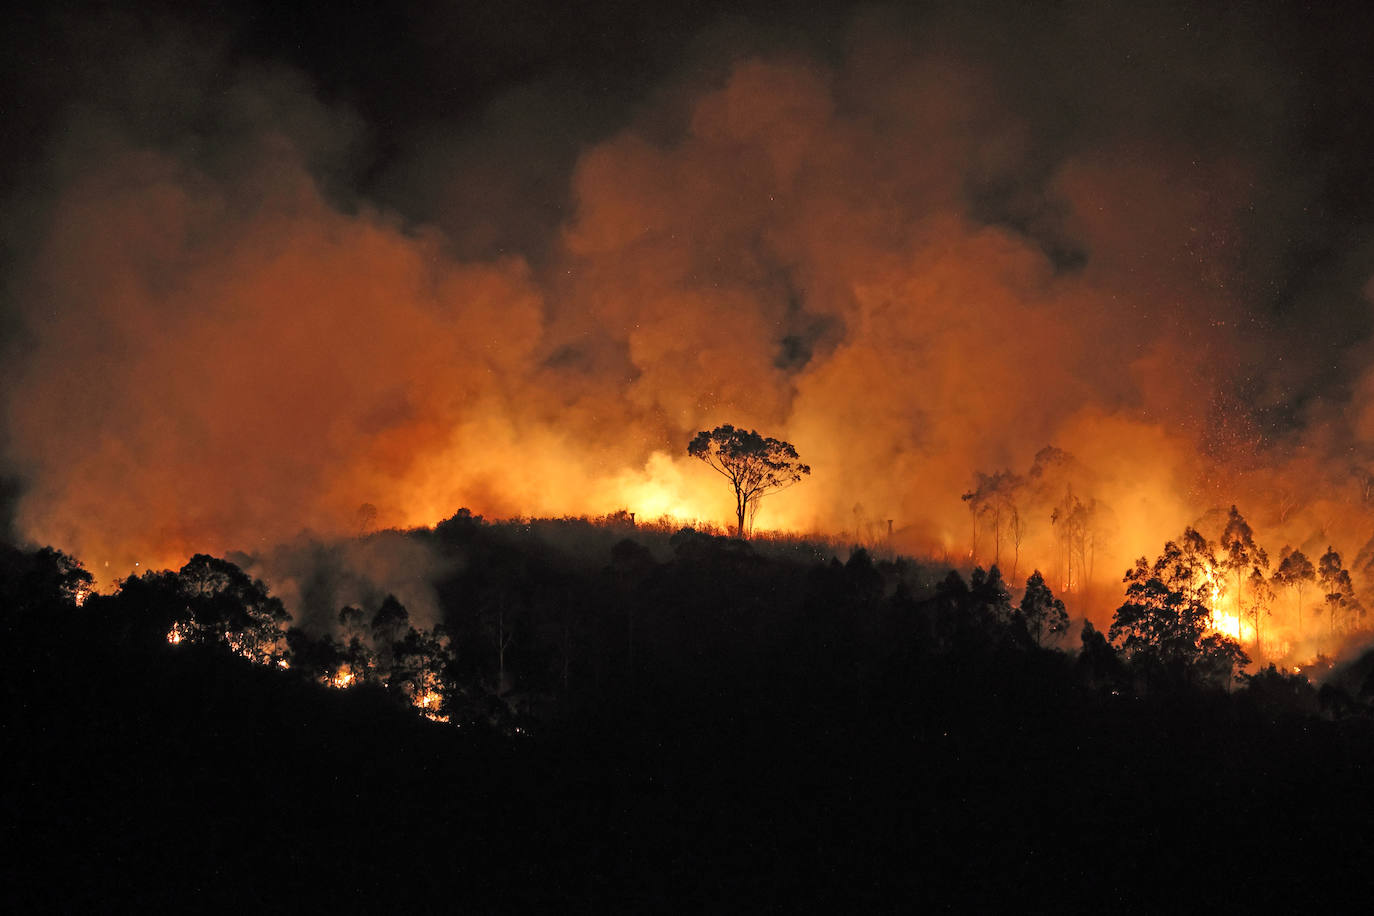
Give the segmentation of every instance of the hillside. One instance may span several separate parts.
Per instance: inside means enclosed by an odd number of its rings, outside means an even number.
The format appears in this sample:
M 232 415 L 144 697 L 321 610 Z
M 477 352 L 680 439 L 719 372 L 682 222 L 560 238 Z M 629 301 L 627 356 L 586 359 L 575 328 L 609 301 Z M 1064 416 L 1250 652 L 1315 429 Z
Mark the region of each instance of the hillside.
M 562 544 L 531 529 L 466 520 L 409 535 L 465 555 L 461 572 L 435 586 L 455 648 L 447 673 L 461 681 L 446 709 L 456 718 L 491 677 L 475 616 L 484 590 L 519 606 L 518 638 L 509 646 L 512 690 L 496 699 L 504 714 L 438 724 L 416 714 L 405 691 L 376 682 L 332 690 L 299 666 L 255 665 L 217 645 L 140 638 L 124 593 L 75 605 L 37 574 L 36 554 L 6 554 L 4 656 L 7 823 L 23 848 L 5 867 L 6 894 L 27 909 L 107 908 L 119 900 L 169 908 L 231 900 L 235 906 L 517 910 L 576 904 L 615 911 L 826 908 L 918 902 L 961 909 L 1156 911 L 1168 906 L 1307 905 L 1349 890 L 1372 851 L 1374 724 L 1354 699 L 1340 711 L 1291 679 L 1258 679 L 1232 693 L 1196 685 L 1138 695 L 1085 663 L 1086 653 L 1036 648 L 980 599 L 953 597 L 946 580 L 912 562 L 876 563 L 860 552 L 846 564 L 690 533 L 647 545 L 594 528 Z M 575 624 L 566 682 L 555 615 L 561 607 Z

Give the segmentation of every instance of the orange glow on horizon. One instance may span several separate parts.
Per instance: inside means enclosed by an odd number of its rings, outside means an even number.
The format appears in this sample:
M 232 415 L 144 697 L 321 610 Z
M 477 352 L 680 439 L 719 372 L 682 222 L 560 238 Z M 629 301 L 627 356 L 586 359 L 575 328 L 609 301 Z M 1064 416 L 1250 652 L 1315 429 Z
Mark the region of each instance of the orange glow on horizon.
M 1374 370 L 1355 368 L 1342 409 L 1314 413 L 1290 434 L 1264 436 L 1227 393 L 1254 356 L 1235 332 L 1249 305 L 1238 293 L 1257 171 L 1243 160 L 1125 136 L 1054 163 L 1041 188 L 1055 235 L 1084 260 L 1065 270 L 1036 230 L 973 217 L 964 191 L 1017 160 L 1025 125 L 988 95 L 977 67 L 913 55 L 909 66 L 872 74 L 869 36 L 835 61 L 742 56 L 711 83 L 684 87 L 653 130 L 630 125 L 592 141 L 570 164 L 562 220 L 522 246 L 459 257 L 444 201 L 422 226 L 374 201 L 343 208 L 318 180 L 313 149 L 280 144 L 276 126 L 244 126 L 276 154 L 231 170 L 206 170 L 186 143 L 146 149 L 117 131 L 75 132 L 58 146 L 75 166 L 59 170 L 23 262 L 15 309 L 32 336 L 6 389 L 8 458 L 28 476 L 14 525 L 25 540 L 57 546 L 88 563 L 104 589 L 132 568 L 178 568 L 192 553 L 264 552 L 309 530 L 324 540 L 437 523 L 463 506 L 488 518 L 634 515 L 732 527 L 731 495 L 717 475 L 684 453 L 693 433 L 727 422 L 793 443 L 813 475 L 762 502 L 758 531 L 809 532 L 928 559 L 1000 566 L 1015 587 L 1038 568 L 1077 614 L 1106 626 L 1121 597 L 1121 571 L 1188 525 L 1207 527 L 1215 511 L 1236 503 L 1274 555 L 1286 544 L 1316 556 L 1331 542 L 1353 559 L 1368 540 L 1366 484 L 1350 468 L 1374 429 Z M 976 474 L 1004 471 L 1022 480 L 1015 547 L 1008 516 L 973 516 L 961 498 Z M 1259 634 L 1300 645 L 1325 636 L 1300 625 L 1296 597 L 1280 596 Z M 1076 506 L 1096 512 L 1091 528 L 1066 534 L 1053 512 Z M 1034 461 L 1048 445 L 1070 457 L 1037 475 Z M 307 92 L 291 102 L 331 122 Z

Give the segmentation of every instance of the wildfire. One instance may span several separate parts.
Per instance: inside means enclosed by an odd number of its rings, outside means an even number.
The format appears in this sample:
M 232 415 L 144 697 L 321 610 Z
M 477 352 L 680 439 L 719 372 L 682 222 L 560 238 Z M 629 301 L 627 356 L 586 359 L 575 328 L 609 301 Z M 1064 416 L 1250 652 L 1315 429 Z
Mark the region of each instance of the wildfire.
M 1287 655 L 1291 649 L 1291 644 L 1288 640 L 1266 633 L 1261 633 L 1257 641 L 1254 625 L 1248 622 L 1241 621 L 1236 615 L 1214 610 L 1210 616 L 1209 625 L 1212 630 L 1237 641 L 1243 646 L 1251 646 L 1257 642 L 1266 657 L 1277 658 Z
M 426 718 L 434 722 L 449 723 L 450 717 L 441 713 L 444 701 L 442 682 L 436 672 L 426 671 L 415 682 L 407 682 L 403 688 L 410 699 L 410 703 Z M 237 633 L 225 633 L 221 638 L 230 651 L 254 663 L 283 670 L 292 669 L 291 661 L 279 644 L 265 643 Z M 342 663 L 332 674 L 319 678 L 319 683 L 334 689 L 347 689 L 362 682 L 371 666 L 368 662 L 358 663 Z M 166 640 L 170 645 L 179 645 L 205 633 L 193 620 L 175 622 L 166 633 Z
M 1207 592 L 1207 606 L 1210 610 L 1208 625 L 1212 631 L 1240 642 L 1254 639 L 1254 630 L 1242 622 L 1238 614 L 1232 614 L 1221 610 L 1222 585 L 1218 571 L 1215 567 L 1209 565 L 1202 574 L 1203 585 Z
M 611 487 L 615 501 L 636 512 L 638 518 L 644 521 L 662 518 L 685 520 L 701 517 L 700 505 L 711 505 L 712 482 L 684 472 L 683 467 L 669 454 L 660 451 L 652 453 L 642 470 L 628 469 L 613 479 Z
M 1281 657 L 1287 655 L 1292 650 L 1292 645 L 1288 640 L 1263 634 L 1260 639 L 1260 646 L 1268 657 Z
M 449 722 L 449 717 L 440 713 L 439 709 L 442 703 L 442 694 L 432 689 L 427 689 L 416 693 L 412 700 L 413 705 L 429 720 L 444 723 Z
M 1257 634 L 1254 622 L 1242 619 L 1240 614 L 1221 610 L 1223 588 L 1219 571 L 1213 566 L 1203 576 L 1208 595 L 1207 605 L 1210 610 L 1208 621 L 1209 630 L 1234 640 L 1244 646 L 1257 646 L 1264 655 L 1270 657 L 1281 657 L 1287 655 L 1291 649 L 1291 643 L 1282 637 L 1263 631 Z
M 1243 622 L 1235 615 L 1213 609 L 1209 621 L 1210 628 L 1214 631 L 1244 644 L 1254 641 L 1255 635 L 1253 626 Z

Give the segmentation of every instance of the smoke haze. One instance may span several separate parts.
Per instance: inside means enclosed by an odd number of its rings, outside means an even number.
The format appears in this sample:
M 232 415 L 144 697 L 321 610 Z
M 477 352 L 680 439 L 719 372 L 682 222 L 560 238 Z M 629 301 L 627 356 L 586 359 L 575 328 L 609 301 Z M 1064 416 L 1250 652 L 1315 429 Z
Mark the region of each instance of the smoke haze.
M 68 17 L 45 23 L 77 66 L 30 116 L 31 146 L 7 136 L 5 307 L 4 459 L 23 486 L 13 517 L 18 536 L 73 552 L 100 576 L 183 562 L 193 552 L 260 554 L 308 529 L 330 537 L 354 533 L 360 503 L 376 505 L 378 527 L 430 525 L 464 505 L 490 517 L 631 512 L 726 520 L 731 496 L 684 449 L 693 432 L 729 422 L 794 442 L 813 477 L 765 503 L 759 525 L 869 536 L 893 518 L 897 548 L 967 559 L 974 471 L 1026 473 L 1047 444 L 1077 460 L 1060 484 L 1111 508 L 1095 576 L 1112 589 L 1126 563 L 1216 510 L 1239 504 L 1265 543 L 1357 554 L 1373 534 L 1374 384 L 1369 315 L 1374 302 L 1374 195 L 1370 195 L 1369 65 L 1334 21 L 1295 21 L 1284 5 L 1218 14 L 1181 4 L 1145 14 L 1131 6 L 1062 4 L 1034 16 L 1019 5 L 852 11 L 839 20 L 719 12 L 656 29 L 620 18 L 610 48 L 550 45 L 529 7 L 508 23 L 471 22 L 437 4 L 414 6 L 380 44 L 416 49 L 390 91 L 378 56 L 341 66 L 309 27 L 297 56 L 260 44 L 238 19 L 221 31 L 171 15 Z M 1055 564 L 1054 491 L 1028 513 L 1020 571 Z M 503 35 L 487 71 L 457 53 Z

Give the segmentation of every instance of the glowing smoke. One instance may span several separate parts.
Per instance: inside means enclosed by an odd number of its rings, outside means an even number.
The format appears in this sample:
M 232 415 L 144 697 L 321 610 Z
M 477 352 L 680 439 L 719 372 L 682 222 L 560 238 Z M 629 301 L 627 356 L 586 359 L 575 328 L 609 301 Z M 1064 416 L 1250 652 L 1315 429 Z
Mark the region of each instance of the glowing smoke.
M 153 134 L 135 117 L 106 109 L 74 108 L 47 167 L 53 192 L 31 201 L 31 235 L 10 286 L 26 336 L 6 390 L 10 461 L 27 484 L 15 521 L 23 536 L 75 552 L 99 573 L 181 563 L 191 552 L 261 551 L 300 532 L 349 533 L 361 502 L 375 504 L 379 527 L 431 524 L 463 505 L 489 516 L 632 511 L 725 519 L 729 496 L 682 452 L 692 432 L 728 421 L 792 441 L 816 472 L 808 482 L 765 503 L 759 525 L 843 531 L 855 527 L 855 507 L 896 523 L 898 548 L 965 555 L 970 536 L 964 493 L 975 470 L 1025 470 L 1047 443 L 1069 451 L 1092 473 L 1091 495 L 1109 505 L 1120 523 L 1099 560 L 1102 583 L 1212 508 L 1238 502 L 1270 546 L 1339 541 L 1351 555 L 1371 536 L 1352 463 L 1374 454 L 1374 375 L 1356 366 L 1350 414 L 1317 399 L 1300 409 L 1284 399 L 1306 376 L 1274 360 L 1279 344 L 1249 311 L 1253 255 L 1275 247 L 1253 217 L 1256 201 L 1286 211 L 1261 189 L 1269 163 L 1248 157 L 1250 135 L 1233 147 L 1149 132 L 1164 109 L 1112 106 L 1050 67 L 1045 90 L 1075 96 L 1102 120 L 1047 143 L 1044 108 L 1006 94 L 1007 74 L 1027 65 L 902 43 L 880 16 L 855 23 L 844 54 L 831 61 L 801 52 L 738 55 L 702 82 L 675 82 L 666 102 L 583 150 L 570 173 L 570 210 L 550 237 L 527 228 L 529 250 L 481 258 L 457 256 L 455 227 L 501 220 L 500 212 L 445 212 L 430 225 L 340 189 L 339 171 L 363 130 L 352 115 L 316 102 L 307 83 L 288 74 L 240 66 L 225 92 L 186 103 Z M 1030 519 L 1021 570 L 1051 565 L 1055 535 L 1044 513 Z M 206 119 L 220 125 L 208 144 L 196 133 Z M 414 161 L 443 161 L 442 141 Z M 518 221 L 529 210 L 497 194 Z M 1264 410 L 1285 419 L 1264 429 Z

